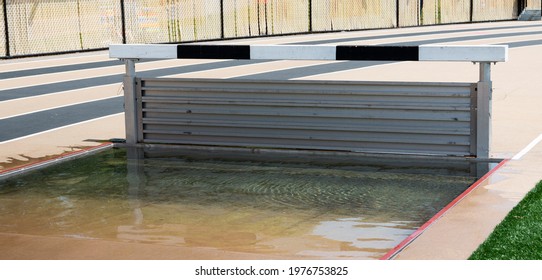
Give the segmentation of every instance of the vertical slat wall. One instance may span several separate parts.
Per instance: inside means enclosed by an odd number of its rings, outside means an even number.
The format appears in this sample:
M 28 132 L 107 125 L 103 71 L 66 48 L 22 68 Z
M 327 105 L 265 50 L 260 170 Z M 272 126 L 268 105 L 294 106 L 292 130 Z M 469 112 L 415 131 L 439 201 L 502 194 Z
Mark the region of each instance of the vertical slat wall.
M 7 10 L 9 26 L 9 34 L 10 52 L 11 56 L 91 49 L 104 47 L 112 43 L 122 42 L 120 10 L 120 2 L 111 0 L 48 0 L 42 1 L 20 0 L 6 0 L 7 4 Z
M 542 5 L 542 1 L 538 0 L 527 0 L 527 8 L 532 9 L 541 9 Z
M 125 0 L 126 25 L 127 43 L 154 43 L 175 42 L 204 40 L 220 38 L 221 34 L 221 19 L 220 0 Z
M 350 30 L 359 29 L 382 28 L 388 28 L 397 26 L 396 15 L 396 0 L 383 0 L 379 1 L 361 0 L 357 1 L 351 0 L 312 0 L 312 21 L 313 31 Z
M 442 24 L 455 23 L 470 22 L 470 0 L 455 0 L 451 1 L 443 0 L 424 0 L 422 4 L 420 1 L 421 12 L 420 21 L 420 25 L 427 25 Z
M 174 144 L 297 149 L 453 156 L 468 156 L 472 155 L 474 128 L 471 124 L 475 107 L 471 102 L 474 92 L 474 84 L 454 83 L 400 83 L 313 81 L 280 81 L 181 79 L 139 79 L 139 143 L 156 144 Z
M 292 0 L 288 1 L 278 0 L 223 0 L 224 14 L 224 37 L 229 38 L 268 35 L 309 32 L 309 0 Z
M 404 0 L 399 2 L 399 26 L 402 27 L 411 26 L 415 26 L 420 25 L 420 0 Z
M 77 16 L 77 1 L 8 1 L 7 10 L 9 20 L 10 48 L 11 55 L 16 55 L 30 53 L 44 53 L 56 51 L 79 50 L 81 46 L 79 38 L 80 36 L 80 23 Z
M 455 23 L 470 22 L 470 0 L 455 0 L 451 1 L 447 0 L 438 0 L 437 7 L 440 6 L 440 10 L 438 10 L 437 15 L 440 14 L 440 20 L 436 23 L 441 24 Z
M 472 2 L 474 3 L 473 10 L 473 21 L 503 20 L 510 19 L 518 17 L 518 1 L 489 0 L 478 0 Z
M 79 1 L 78 9 L 80 25 L 80 37 L 79 37 L 81 49 L 88 49 L 103 48 L 103 46 L 118 42 L 122 42 L 122 32 L 121 34 L 122 23 L 120 7 L 120 1 L 102 0 L 88 0 L 84 1 Z

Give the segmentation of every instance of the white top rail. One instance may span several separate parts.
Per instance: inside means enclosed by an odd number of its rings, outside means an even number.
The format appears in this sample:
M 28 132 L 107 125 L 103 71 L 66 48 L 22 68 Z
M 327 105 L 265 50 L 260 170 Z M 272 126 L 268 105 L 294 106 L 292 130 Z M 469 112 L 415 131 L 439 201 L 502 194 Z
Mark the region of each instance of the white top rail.
M 384 61 L 459 61 L 482 62 L 505 62 L 508 58 L 508 45 L 431 45 L 409 46 L 371 46 L 341 45 L 337 46 L 319 45 L 223 45 L 201 44 L 112 44 L 109 49 L 110 57 L 121 59 L 253 59 L 280 60 L 361 60 Z

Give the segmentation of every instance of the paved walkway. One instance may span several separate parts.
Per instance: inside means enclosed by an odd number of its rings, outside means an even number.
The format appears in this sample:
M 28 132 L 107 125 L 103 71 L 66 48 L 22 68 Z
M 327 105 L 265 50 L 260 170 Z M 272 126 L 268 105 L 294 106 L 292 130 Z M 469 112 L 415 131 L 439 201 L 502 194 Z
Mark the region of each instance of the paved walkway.
M 542 133 L 542 116 L 539 80 L 542 67 L 542 22 L 499 22 L 493 23 L 454 25 L 318 34 L 237 40 L 226 43 L 261 44 L 364 44 L 370 45 L 389 44 L 414 45 L 434 43 L 445 44 L 508 44 L 510 48 L 509 62 L 496 64 L 493 68 L 492 77 L 494 81 L 492 157 L 515 158 L 502 167 L 477 189 L 449 211 L 397 256 L 398 259 L 465 259 L 484 240 L 494 227 L 508 212 L 542 177 L 542 144 L 533 141 Z M 121 79 L 124 68 L 118 61 L 108 59 L 106 52 L 51 57 L 0 61 L 0 171 L 87 147 L 98 146 L 105 140 L 124 137 Z M 474 82 L 478 79 L 478 67 L 469 63 L 423 62 L 392 62 L 284 61 L 171 60 L 138 63 L 137 69 L 142 76 L 266 79 L 303 79 Z M 14 237 L 0 234 L 0 250 L 4 252 L 18 252 L 13 257 L 32 258 L 32 247 L 19 247 L 22 242 L 11 242 Z M 41 240 L 34 244 L 48 243 L 36 236 L 17 236 L 18 240 Z M 35 256 L 41 258 L 62 256 L 61 248 L 59 252 Z M 101 254 L 64 257 L 100 258 Z M 81 242 L 64 238 L 63 242 Z M 252 258 L 245 256 L 229 256 L 233 258 Z M 146 258 L 143 247 L 140 256 Z M 521 152 L 527 146 L 532 148 Z M 129 256 L 120 254 L 118 258 Z

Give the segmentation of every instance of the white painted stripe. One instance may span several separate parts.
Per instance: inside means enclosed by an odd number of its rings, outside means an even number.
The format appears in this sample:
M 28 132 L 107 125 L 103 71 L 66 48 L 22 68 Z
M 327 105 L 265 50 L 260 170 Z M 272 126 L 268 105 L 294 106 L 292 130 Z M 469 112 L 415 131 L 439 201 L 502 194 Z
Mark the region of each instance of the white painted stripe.
M 190 72 L 189 73 L 175 74 L 166 76 L 162 76 L 162 78 L 188 77 L 197 76 L 198 73 L 203 73 L 207 74 L 212 72 L 209 71 L 215 71 L 220 72 L 218 79 L 227 79 L 246 76 L 250 76 L 254 75 L 279 71 L 289 70 L 299 68 L 308 67 L 318 65 L 326 65 L 334 63 L 339 63 L 339 61 L 326 61 L 324 62 L 313 62 L 305 64 L 286 67 L 276 68 L 267 69 L 259 71 L 251 71 L 250 73 L 234 74 L 227 74 L 234 72 L 230 70 L 232 70 L 254 66 L 254 64 L 244 65 L 240 65 L 228 67 L 219 68 L 211 70 L 205 70 Z M 284 61 L 270 61 L 268 62 L 263 62 L 256 65 L 260 67 L 267 65 L 280 64 Z
M 131 44 L 127 45 L 119 44 L 113 44 L 109 46 L 109 53 L 110 58 L 117 58 L 121 59 L 125 58 L 158 59 L 177 59 L 177 45 L 157 44 Z
M 91 71 L 98 69 L 103 71 L 98 74 L 94 75 L 84 76 L 76 76 L 71 78 L 63 79 L 55 79 L 54 80 L 55 76 L 61 77 L 66 76 L 71 76 L 67 74 L 80 72 L 83 75 L 90 70 L 88 69 L 83 69 L 63 72 L 59 72 L 47 74 L 43 74 L 37 75 L 41 78 L 39 80 L 30 78 L 28 76 L 15 78 L 5 79 L 2 80 L 2 83 L 9 83 L 15 80 L 15 83 L 19 82 L 19 85 L 8 87 L 2 87 L 1 90 L 4 91 L 18 89 L 28 87 L 52 85 L 65 82 L 69 82 L 94 78 L 101 78 L 110 76 L 115 75 L 119 75 L 123 73 L 124 67 L 125 66 L 119 65 L 115 66 L 112 66 L 96 68 L 92 68 Z M 20 85 L 21 81 L 28 81 L 25 85 Z M 106 72 L 108 69 L 117 71 L 115 72 Z M 114 69 L 114 68 L 118 68 L 118 71 Z
M 88 103 L 110 99 L 119 97 L 121 96 L 108 96 L 110 97 L 106 97 L 97 99 L 87 100 L 79 102 L 72 103 L 59 106 L 49 107 L 43 109 L 17 114 L 4 117 L 0 117 L 0 120 L 2 120 L 26 115 L 45 111 L 62 108 L 72 106 Z
M 102 78 L 123 73 L 119 71 L 118 73 L 102 73 L 98 75 L 88 76 L 84 77 L 80 76 L 75 77 L 66 79 L 46 80 L 38 80 L 34 82 L 34 80 L 30 78 L 26 77 L 13 78 L 1 80 L 7 83 L 14 81 L 20 85 L 8 87 L 2 87 L 1 90 L 4 91 L 18 89 L 28 87 L 52 85 L 59 83 L 68 82 L 93 78 Z M 45 79 L 53 79 L 57 76 L 63 76 L 63 71 L 58 73 L 42 74 L 38 77 Z M 29 81 L 23 85 L 19 83 L 27 81 Z M 86 70 L 74 70 L 83 72 Z M 119 67 L 118 65 L 114 67 Z
M 40 135 L 47 133 L 52 132 L 71 127 L 88 123 L 108 118 L 117 116 L 122 115 L 125 113 L 123 112 L 124 113 L 119 113 L 106 116 L 88 120 L 56 128 L 28 135 L 23 136 L 21 137 L 8 140 L 1 142 L 0 141 L 0 145 L 9 143 Z
M 542 134 L 541 134 L 530 143 L 522 150 L 511 159 L 513 160 L 519 160 L 529 152 L 537 145 L 542 141 Z
M 402 62 L 389 62 L 381 64 L 363 67 L 359 68 L 355 68 L 344 70 L 336 71 L 332 71 L 324 73 L 306 76 L 292 79 L 293 80 L 297 80 L 312 79 L 316 77 L 330 75 L 335 75 L 339 74 L 344 73 L 366 69 L 391 65 L 402 63 L 408 63 L 404 61 L 400 61 Z M 353 79 L 349 79 L 347 80 L 351 80 Z
M 250 47 L 250 55 L 251 59 L 268 59 L 291 60 L 336 60 L 336 46 L 325 46 L 303 45 L 254 45 Z
M 102 85 L 96 86 L 86 87 L 70 90 L 45 94 L 38 95 L 19 98 L 10 99 L 8 100 L 0 101 L 0 105 L 3 103 L 14 102 L 31 99 L 41 98 L 53 96 L 55 95 L 66 94 L 73 92 L 79 91 L 83 90 L 96 89 L 114 86 L 116 85 L 118 87 L 118 95 L 116 96 L 121 96 L 123 95 L 122 88 L 122 82 L 118 82 L 120 83 Z
M 101 72 L 96 75 L 87 75 L 83 77 L 79 76 L 66 79 L 60 79 L 45 81 L 37 81 L 34 83 L 28 83 L 23 86 L 2 87 L 1 90 L 11 90 L 26 87 L 45 85 L 52 85 L 63 82 L 69 82 L 94 78 L 101 78 L 116 75 L 120 75 L 124 73 L 124 65 L 116 65 L 114 66 L 110 66 L 94 68 L 91 68 L 90 71 L 100 70 Z M 181 64 L 173 66 L 164 66 L 160 65 L 161 61 L 153 61 L 149 62 L 143 62 L 138 65 L 137 71 L 140 72 L 150 71 L 173 68 L 184 66 L 196 65 L 205 63 L 206 62 L 201 62 L 186 64 Z M 56 76 L 65 76 L 71 73 L 82 73 L 83 75 L 90 70 L 88 69 L 79 69 L 70 71 L 50 73 L 51 74 L 42 74 L 38 76 L 41 78 L 53 78 Z M 9 82 L 13 80 L 29 80 L 28 76 L 17 78 L 3 79 L 2 82 Z M 83 87 L 75 90 L 90 88 L 95 86 L 90 87 Z M 118 81 L 122 83 L 122 78 Z M 153 64 L 159 64 L 154 67 Z M 111 85 L 112 84 L 107 84 L 104 86 Z M 109 70 L 113 70 L 110 73 Z
M 91 55 L 87 54 L 79 55 L 72 55 L 70 54 L 66 57 L 61 57 L 45 58 L 41 57 L 37 58 L 30 58 L 29 60 L 21 61 L 8 61 L 4 63 L 4 61 L 0 62 L 0 68 L 12 68 L 15 66 L 22 66 L 22 68 L 10 69 L 7 70 L 3 69 L 0 70 L 0 73 L 4 73 L 14 71 L 21 71 L 33 69 L 37 68 L 54 67 L 58 67 L 72 65 L 77 65 L 83 63 L 92 63 L 106 61 L 110 60 L 108 57 L 108 53 L 103 53 Z M 89 60 L 79 61 L 79 59 L 83 59 L 85 58 L 92 58 Z M 24 65 L 29 65 L 25 68 Z M 37 66 L 36 64 L 42 64 Z
M 419 45 L 419 61 L 460 61 L 483 62 L 505 62 L 508 58 L 508 46 L 504 45 L 477 45 L 473 46 L 457 45 L 450 46 L 440 45 Z
M 329 62 L 319 63 L 315 63 L 300 65 L 293 66 L 287 67 L 283 67 L 279 69 L 271 69 L 258 71 L 254 71 L 249 74 L 244 74 L 224 76 L 223 79 L 226 79 L 240 77 L 242 78 L 244 76 L 248 76 L 266 73 L 278 72 L 282 71 L 295 69 L 300 68 L 309 67 L 319 65 L 327 65 L 335 63 L 340 63 L 337 61 L 327 61 Z

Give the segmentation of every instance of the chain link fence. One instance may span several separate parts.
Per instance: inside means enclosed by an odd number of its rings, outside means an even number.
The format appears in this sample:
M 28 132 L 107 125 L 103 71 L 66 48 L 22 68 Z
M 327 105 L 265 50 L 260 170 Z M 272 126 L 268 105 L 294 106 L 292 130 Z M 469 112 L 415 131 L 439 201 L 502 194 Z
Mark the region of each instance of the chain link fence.
M 25 0 L 4 0 L 8 2 L 3 6 L 6 10 L 8 30 L 7 35 L 8 46 L 4 45 L 6 56 L 14 56 L 45 53 L 63 52 L 89 49 L 102 48 L 113 42 L 118 42 L 122 41 L 120 13 L 120 2 L 111 0 L 75 0 L 71 1 L 55 0 L 43 0 L 39 1 Z
M 108 48 L 111 43 L 157 43 L 202 41 L 206 40 L 329 31 L 372 29 L 441 24 L 515 19 L 524 8 L 540 9 L 542 1 L 537 0 L 317 0 L 0 0 L 2 10 L 0 14 L 0 57 L 12 57 Z
M 475 21 L 503 20 L 513 18 L 518 16 L 518 1 L 487 0 L 479 0 L 474 2 L 472 20 Z
M 124 0 L 125 18 L 125 32 L 126 36 L 125 41 L 128 43 L 153 43 L 172 42 L 195 41 L 214 39 L 221 37 L 221 0 Z
M 471 3 L 474 1 L 468 0 L 459 0 L 449 1 L 435 0 L 429 1 L 425 0 L 427 6 L 432 6 L 431 9 L 433 9 L 433 14 L 426 14 L 427 19 L 432 19 L 433 23 L 430 24 L 441 24 L 460 23 L 467 22 L 471 21 Z M 496 0 L 501 1 L 503 0 Z
M 232 38 L 271 35 L 299 33 L 310 31 L 309 6 L 310 1 L 306 0 L 291 0 L 287 1 L 281 0 L 224 0 L 224 38 Z
M 527 0 L 526 8 L 533 9 L 541 9 L 542 7 L 542 1 L 538 0 Z
M 312 13 L 313 31 L 351 30 L 379 28 L 387 28 L 397 26 L 396 21 L 396 0 L 384 0 L 378 1 L 362 0 L 358 1 L 348 0 L 315 0 L 311 2 L 313 3 Z

